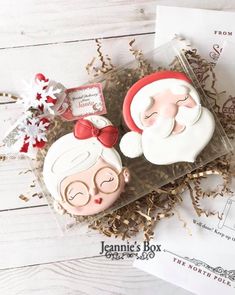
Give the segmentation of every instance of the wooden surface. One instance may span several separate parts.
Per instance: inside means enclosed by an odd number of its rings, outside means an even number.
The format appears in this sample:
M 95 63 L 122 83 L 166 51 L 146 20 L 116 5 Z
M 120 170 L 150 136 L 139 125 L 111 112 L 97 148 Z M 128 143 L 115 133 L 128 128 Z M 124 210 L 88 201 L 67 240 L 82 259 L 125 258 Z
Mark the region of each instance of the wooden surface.
M 89 79 L 84 68 L 96 53 L 94 38 L 103 37 L 103 48 L 112 58 L 113 62 L 117 65 L 130 61 L 133 57 L 128 52 L 128 43 L 132 38 L 136 38 L 136 46 L 145 51 L 153 49 L 156 4 L 176 5 L 220 9 L 235 9 L 235 1 L 205 1 L 199 0 L 183 1 L 115 0 L 89 0 L 85 1 L 81 0 L 53 0 L 49 1 L 41 0 L 0 0 L 0 70 L 1 84 L 0 91 L 8 91 L 19 95 L 22 87 L 22 80 L 28 80 L 37 72 L 43 72 L 53 79 L 61 81 L 66 87 L 78 86 Z M 113 262 L 99 256 L 101 240 L 118 243 L 122 241 L 109 239 L 93 231 L 83 228 L 77 232 L 72 231 L 63 236 L 44 199 L 35 198 L 25 203 L 18 198 L 21 193 L 29 194 L 29 188 L 34 179 L 34 175 L 28 171 L 29 167 L 25 160 L 10 160 L 0 164 L 0 279 L 1 295 L 28 294 L 128 294 L 190 294 L 183 290 L 133 268 L 131 260 Z M 0 125 L 0 141 L 3 132 L 16 118 L 6 109 Z M 11 108 L 10 104 L 1 104 L 0 108 Z M 33 188 L 36 192 L 40 188 Z M 141 235 L 135 239 L 142 239 Z
M 178 287 L 174 286 L 134 268 L 131 265 L 132 261 L 125 260 L 121 262 L 111 262 L 102 257 L 97 258 L 83 259 L 50 264 L 39 265 L 15 269 L 0 271 L 1 294 L 12 295 L 20 294 L 25 295 L 39 294 L 42 295 L 63 295 L 71 294 L 96 295 L 113 294 L 138 295 L 140 294 L 155 295 L 159 294 L 164 295 L 189 295 L 190 293 Z

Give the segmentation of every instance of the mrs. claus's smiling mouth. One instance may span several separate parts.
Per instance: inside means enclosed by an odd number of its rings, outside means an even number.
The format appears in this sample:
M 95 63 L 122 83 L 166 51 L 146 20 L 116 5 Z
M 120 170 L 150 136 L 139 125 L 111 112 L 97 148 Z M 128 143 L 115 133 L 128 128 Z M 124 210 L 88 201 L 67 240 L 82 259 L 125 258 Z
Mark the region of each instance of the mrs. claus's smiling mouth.
M 101 204 L 102 202 L 102 198 L 98 198 L 94 200 L 96 204 Z

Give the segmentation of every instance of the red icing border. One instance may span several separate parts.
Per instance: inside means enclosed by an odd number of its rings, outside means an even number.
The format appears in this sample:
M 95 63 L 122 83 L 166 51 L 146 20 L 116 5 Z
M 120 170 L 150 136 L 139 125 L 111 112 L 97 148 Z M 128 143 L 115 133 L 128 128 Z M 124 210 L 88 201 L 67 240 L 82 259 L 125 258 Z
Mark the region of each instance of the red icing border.
M 169 78 L 182 80 L 191 83 L 193 82 L 182 72 L 166 71 L 159 71 L 161 72 L 156 72 L 145 77 L 141 79 L 134 84 L 132 86 L 127 93 L 124 99 L 123 106 L 123 115 L 125 122 L 130 130 L 140 133 L 142 133 L 142 130 L 137 127 L 134 121 L 131 116 L 130 109 L 131 103 L 133 99 L 133 98 L 140 89 L 145 86 L 153 82 L 164 79 L 171 79 Z

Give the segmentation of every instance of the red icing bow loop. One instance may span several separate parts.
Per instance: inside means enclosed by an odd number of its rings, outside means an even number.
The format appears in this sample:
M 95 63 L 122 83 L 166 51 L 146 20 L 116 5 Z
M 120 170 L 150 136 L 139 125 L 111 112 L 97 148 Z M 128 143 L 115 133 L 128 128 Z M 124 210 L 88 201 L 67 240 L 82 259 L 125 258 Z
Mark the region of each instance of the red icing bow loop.
M 118 128 L 114 126 L 110 125 L 99 129 L 93 125 L 93 123 L 88 120 L 84 119 L 79 119 L 76 123 L 74 129 L 74 136 L 78 139 L 87 139 L 92 137 L 96 137 L 105 147 L 112 148 L 116 143 L 118 139 Z

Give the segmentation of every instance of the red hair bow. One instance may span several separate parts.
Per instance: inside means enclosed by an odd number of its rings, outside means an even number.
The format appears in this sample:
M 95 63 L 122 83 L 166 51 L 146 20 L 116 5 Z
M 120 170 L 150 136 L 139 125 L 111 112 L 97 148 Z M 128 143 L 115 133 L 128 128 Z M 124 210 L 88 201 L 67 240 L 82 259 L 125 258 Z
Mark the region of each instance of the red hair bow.
M 93 125 L 93 123 L 88 120 L 84 119 L 79 119 L 76 123 L 74 129 L 74 136 L 79 139 L 87 139 L 92 137 L 96 137 L 104 146 L 109 148 L 113 147 L 116 143 L 118 139 L 118 128 L 114 126 L 110 125 L 99 129 Z

